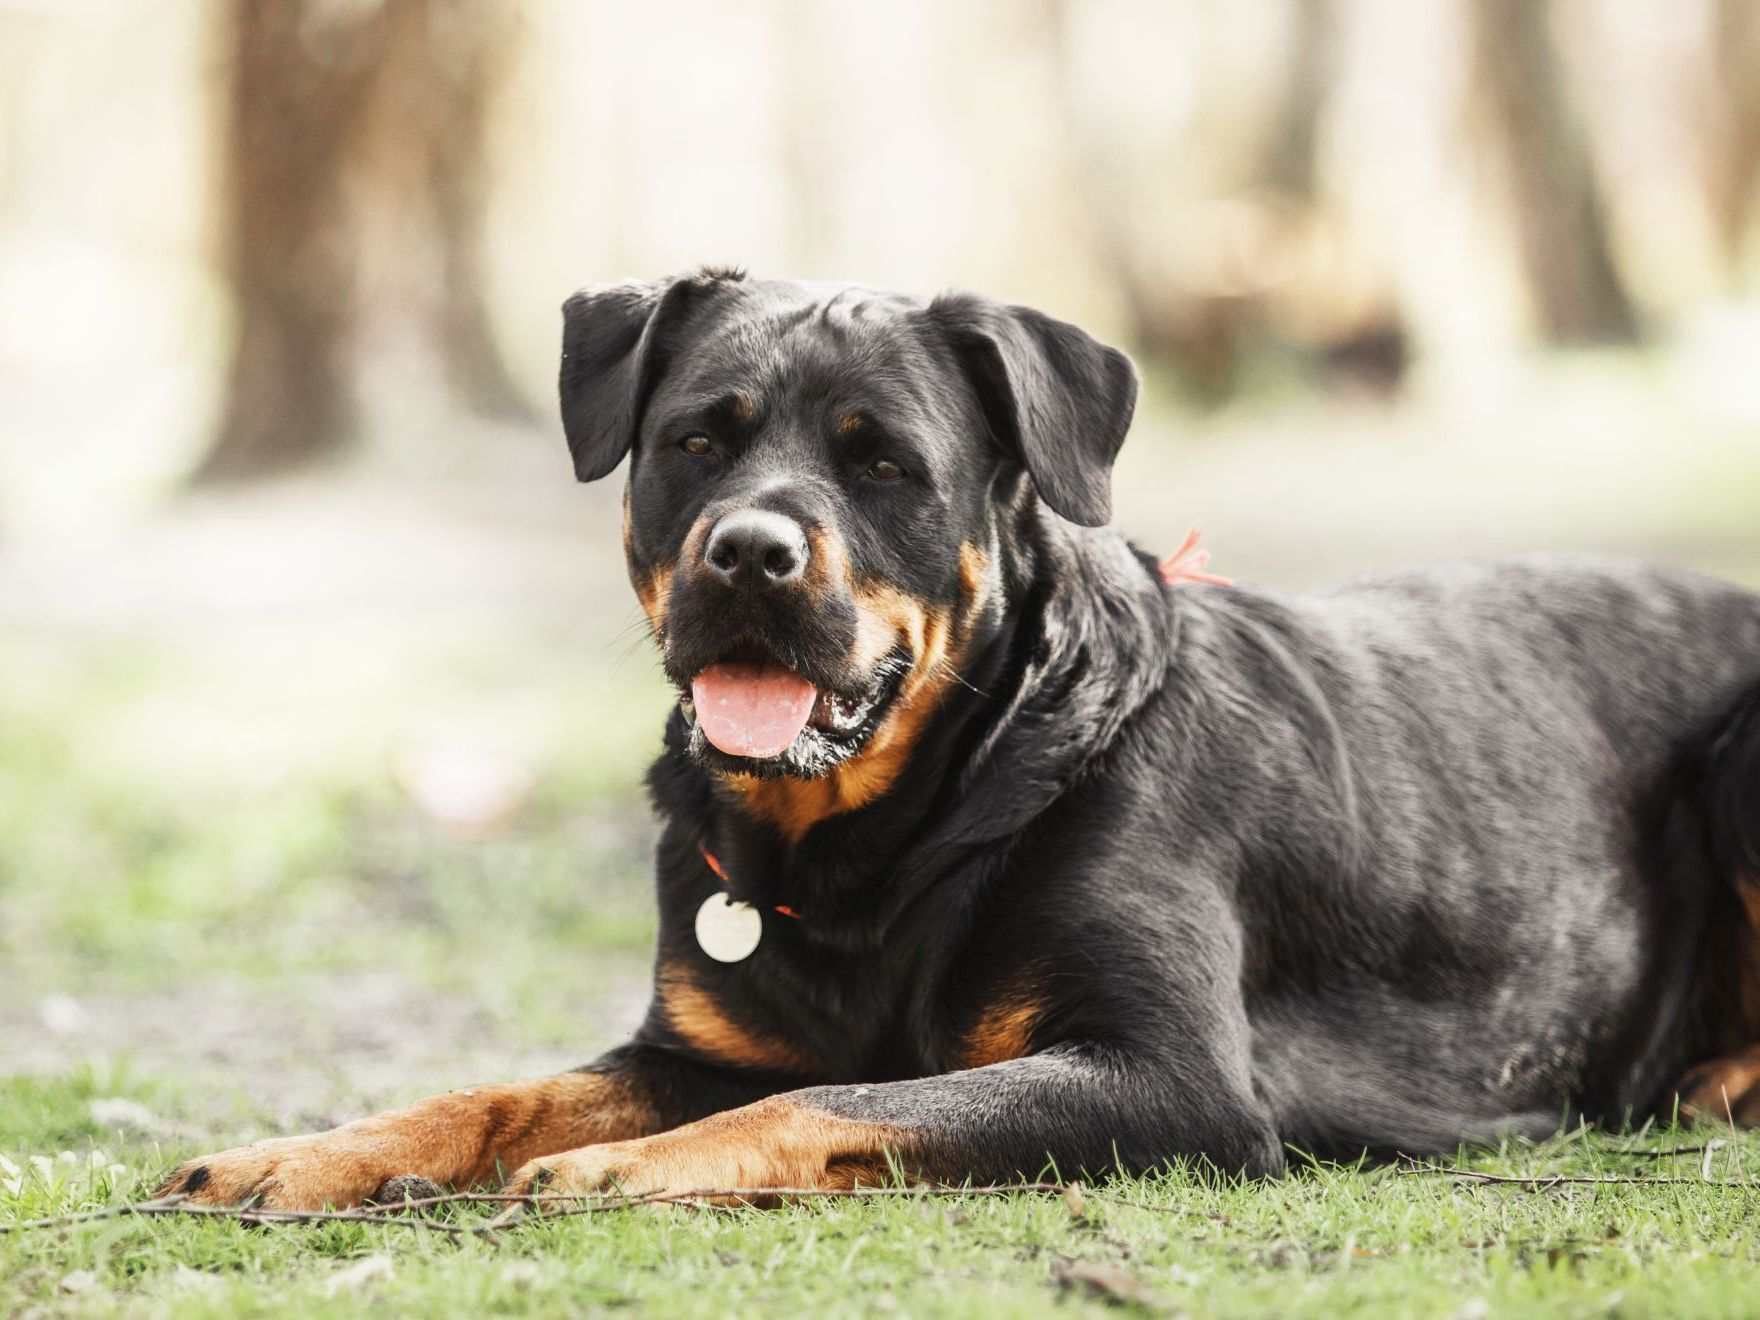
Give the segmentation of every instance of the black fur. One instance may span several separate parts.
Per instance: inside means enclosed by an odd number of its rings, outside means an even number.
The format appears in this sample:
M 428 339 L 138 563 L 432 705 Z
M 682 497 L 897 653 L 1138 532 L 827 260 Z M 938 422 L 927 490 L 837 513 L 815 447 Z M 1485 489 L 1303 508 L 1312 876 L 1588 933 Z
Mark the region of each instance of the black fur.
M 1090 527 L 1103 526 L 1110 518 L 1109 469 L 1127 434 L 1138 389 L 1134 370 L 1124 354 L 1100 344 L 1075 327 L 1026 307 L 1002 307 L 978 297 L 947 297 L 933 303 L 929 313 L 943 327 L 983 405 L 992 436 L 1026 465 L 1045 504 L 1070 521 Z
M 963 297 L 925 303 L 867 290 L 703 277 L 582 294 L 569 302 L 562 405 L 579 474 L 601 477 L 631 448 L 631 573 L 675 564 L 694 526 L 750 503 L 784 512 L 844 546 L 854 575 L 940 607 L 958 601 L 961 547 L 978 547 L 992 575 L 959 672 L 890 791 L 789 841 L 739 806 L 677 712 L 649 783 L 666 828 L 658 853 L 661 965 L 686 965 L 733 1022 L 806 1061 L 760 1089 L 801 1088 L 804 1103 L 907 1131 L 909 1160 L 945 1179 L 1155 1165 L 1184 1156 L 1261 1174 L 1282 1168 L 1286 1144 L 1328 1156 L 1438 1149 L 1505 1131 L 1548 1133 L 1576 1115 L 1614 1123 L 1649 1112 L 1681 1070 L 1742 1029 L 1718 980 L 1730 940 L 1753 939 L 1732 907 L 1737 875 L 1760 875 L 1760 597 L 1717 581 L 1619 563 L 1559 558 L 1473 563 L 1369 578 L 1309 595 L 1161 584 L 1152 561 L 1097 525 L 1108 516 L 1107 469 L 1128 425 L 1136 382 L 1123 356 L 1038 313 Z M 760 645 L 824 687 L 865 683 L 848 658 L 858 616 L 845 594 L 761 607 L 713 595 L 678 564 L 662 641 L 677 684 L 736 645 Z M 705 846 L 764 917 L 763 943 L 742 963 L 714 964 L 695 947 L 693 915 L 717 886 Z M 1026 1056 L 962 1071 L 971 1030 L 986 1012 L 1023 995 L 1037 1009 Z M 658 1053 L 690 1054 L 658 1006 L 637 1040 Z M 862 467 L 881 451 L 903 462 L 909 483 L 867 484 Z M 871 423 L 858 441 L 833 437 L 834 418 L 855 408 Z M 681 454 L 679 434 L 712 433 L 710 459 Z
M 1710 855 L 1717 870 L 1724 874 L 1750 877 L 1760 884 L 1760 689 L 1747 694 L 1731 713 L 1713 723 L 1698 764 L 1705 817 L 1711 833 Z

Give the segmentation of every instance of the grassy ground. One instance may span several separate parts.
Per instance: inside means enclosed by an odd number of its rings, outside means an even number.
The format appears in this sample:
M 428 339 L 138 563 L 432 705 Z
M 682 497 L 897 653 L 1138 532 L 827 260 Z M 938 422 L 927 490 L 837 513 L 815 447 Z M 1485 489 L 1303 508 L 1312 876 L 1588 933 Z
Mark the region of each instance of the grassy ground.
M 415 488 L 338 481 L 182 506 L 173 516 L 89 539 L 0 544 L 0 1150 L 0 1222 L 126 1201 L 178 1158 L 267 1134 L 307 1130 L 437 1089 L 546 1072 L 585 1060 L 629 1031 L 643 1010 L 651 921 L 646 858 L 653 834 L 638 787 L 665 706 L 618 563 L 618 491 L 565 486 L 548 436 L 526 455 L 537 475 Z M 1163 1308 L 1216 1315 L 1358 1310 L 1366 1314 L 1752 1314 L 1760 1192 L 1722 1183 L 1760 1175 L 1760 1145 L 1732 1139 L 1701 1184 L 1508 1186 L 1328 1169 L 1249 1189 L 1164 1180 L 1115 1189 L 1153 1211 L 1100 1202 L 1080 1221 L 1056 1198 L 804 1206 L 776 1212 L 620 1214 L 523 1228 L 495 1244 L 355 1226 L 267 1230 L 163 1219 L 0 1236 L 0 1313 L 227 1312 L 598 1310 L 637 1303 L 676 1314 L 873 1310 L 962 1316 L 1101 1306 L 1071 1262 L 1115 1265 Z M 1516 397 L 1507 416 L 1287 412 L 1193 420 L 1149 415 L 1119 483 L 1121 523 L 1152 548 L 1205 517 L 1221 571 L 1284 586 L 1431 555 L 1565 547 L 1644 555 L 1760 583 L 1760 445 L 1712 422 L 1684 423 L 1682 398 L 1641 383 L 1616 396 L 1569 382 L 1540 399 Z M 1605 1137 L 1472 1156 L 1474 1166 L 1509 1171 L 1678 1171 L 1697 1180 L 1696 1156 L 1636 1161 Z M 1650 1146 L 1705 1139 L 1654 1133 Z
M 632 1306 L 675 1315 L 911 1314 L 916 1315 L 1038 1315 L 1054 1302 L 1095 1315 L 1120 1304 L 1145 1313 L 1433 1315 L 1753 1315 L 1760 1240 L 1760 1139 L 1734 1137 L 1712 1154 L 1706 1183 L 1697 1153 L 1638 1159 L 1628 1151 L 1705 1143 L 1705 1134 L 1653 1132 L 1618 1141 L 1589 1135 L 1463 1157 L 1456 1167 L 1505 1173 L 1670 1179 L 1661 1183 L 1490 1185 L 1438 1176 L 1320 1168 L 1261 1186 L 1213 1186 L 1179 1175 L 1109 1185 L 1076 1216 L 1062 1197 L 1041 1195 L 801 1205 L 776 1211 L 637 1210 L 518 1226 L 489 1241 L 354 1224 L 259 1228 L 210 1221 L 128 1220 L 0 1236 L 0 1309 L 10 1313 L 352 1315 L 367 1305 L 391 1313 L 584 1313 Z M 216 1100 L 126 1076 L 85 1073 L 68 1079 L 0 1084 L 0 1144 L 20 1171 L 0 1163 L 0 1221 L 112 1205 L 143 1193 L 169 1158 L 196 1150 L 212 1132 L 229 1141 L 255 1135 L 258 1125 L 214 1118 Z M 179 1125 L 200 1114 L 204 1138 Z

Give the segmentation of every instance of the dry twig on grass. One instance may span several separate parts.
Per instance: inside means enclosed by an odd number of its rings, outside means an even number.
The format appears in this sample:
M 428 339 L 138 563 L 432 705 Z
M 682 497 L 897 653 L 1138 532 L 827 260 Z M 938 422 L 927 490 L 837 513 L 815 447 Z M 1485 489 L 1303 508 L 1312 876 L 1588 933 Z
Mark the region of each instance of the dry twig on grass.
M 621 1193 L 536 1193 L 454 1192 L 364 1209 L 310 1211 L 190 1205 L 186 1193 L 128 1205 L 0 1224 L 0 1234 L 71 1226 L 134 1217 L 183 1216 L 229 1220 L 256 1226 L 305 1223 L 355 1223 L 486 1238 L 519 1222 L 607 1213 L 647 1205 L 674 1205 L 690 1209 L 728 1208 L 729 1203 L 850 1199 L 939 1199 L 1027 1194 L 1058 1194 L 1076 1219 L 1082 1218 L 1088 1201 L 1142 1211 L 1220 1219 L 1225 1217 L 1190 1206 L 1156 1205 L 1070 1183 L 1040 1181 L 969 1186 L 924 1185 L 835 1189 L 800 1187 L 707 1188 L 681 1192 Z M 1643 1175 L 1499 1174 L 1408 1160 L 1394 1167 L 1394 1175 L 1446 1177 L 1481 1184 L 1541 1189 L 1563 1185 L 1605 1185 L 1628 1186 L 1693 1185 L 1752 1190 L 1760 1188 L 1755 1180 L 1715 1180 L 1710 1177 L 1711 1159 L 1725 1143 L 1715 1139 L 1701 1146 L 1618 1153 L 1639 1158 L 1699 1154 L 1703 1157 L 1699 1177 Z M 455 1205 L 500 1205 L 507 1208 L 488 1220 L 462 1225 L 409 1213 Z
M 133 1217 L 184 1216 L 225 1219 L 252 1225 L 340 1222 L 411 1228 L 457 1236 L 492 1237 L 496 1231 L 526 1219 L 539 1220 L 605 1213 L 646 1205 L 676 1205 L 691 1209 L 721 1208 L 725 1203 L 781 1200 L 879 1199 L 909 1197 L 922 1199 L 1021 1194 L 1059 1194 L 1069 1203 L 1071 1183 L 1024 1182 L 973 1186 L 860 1187 L 844 1189 L 793 1187 L 724 1188 L 638 1194 L 605 1193 L 516 1195 L 507 1193 L 461 1192 L 412 1199 L 372 1209 L 307 1211 L 189 1205 L 186 1193 L 127 1205 L 0 1225 L 0 1234 L 35 1229 L 49 1229 Z M 411 1215 L 411 1211 L 470 1204 L 502 1204 L 507 1210 L 483 1223 L 457 1224 Z M 1158 1213 L 1208 1215 L 1191 1207 L 1152 1205 L 1083 1188 L 1077 1196 L 1113 1205 Z
M 1760 1189 L 1760 1182 L 1745 1179 L 1729 1180 L 1712 1179 L 1710 1170 L 1713 1156 L 1725 1144 L 1720 1140 L 1714 1140 L 1701 1147 L 1652 1152 L 1624 1152 L 1632 1155 L 1702 1154 L 1701 1168 L 1697 1177 L 1678 1175 L 1499 1174 L 1475 1170 L 1452 1168 L 1409 1158 L 1394 1169 L 1396 1176 L 1440 1176 L 1483 1184 L 1519 1186 L 1531 1189 L 1562 1185 L 1605 1185 L 1628 1186 L 1687 1185 L 1742 1189 Z

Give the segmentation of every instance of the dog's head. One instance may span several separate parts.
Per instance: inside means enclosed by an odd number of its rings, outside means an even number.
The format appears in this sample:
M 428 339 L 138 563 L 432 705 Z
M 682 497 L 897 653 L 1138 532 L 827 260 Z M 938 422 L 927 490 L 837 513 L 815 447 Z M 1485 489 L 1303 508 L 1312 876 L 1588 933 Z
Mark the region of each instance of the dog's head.
M 560 389 L 565 429 L 579 479 L 598 480 L 631 455 L 625 535 L 629 572 L 680 695 L 691 757 L 754 794 L 776 781 L 819 782 L 818 808 L 786 807 L 789 815 L 850 808 L 884 790 L 987 616 L 995 612 L 997 510 L 1018 503 L 1024 473 L 1050 510 L 1076 523 L 1098 526 L 1109 518 L 1109 468 L 1129 426 L 1137 385 L 1129 360 L 1072 326 L 1027 309 L 959 295 L 927 301 L 850 286 L 746 280 L 736 274 L 711 272 L 671 280 L 590 287 L 566 302 Z

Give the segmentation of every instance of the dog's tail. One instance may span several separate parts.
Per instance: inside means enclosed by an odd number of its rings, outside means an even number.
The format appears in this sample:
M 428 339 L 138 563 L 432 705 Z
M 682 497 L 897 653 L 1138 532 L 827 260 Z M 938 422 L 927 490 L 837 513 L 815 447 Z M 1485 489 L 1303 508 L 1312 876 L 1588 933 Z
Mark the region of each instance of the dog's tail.
M 1760 894 L 1760 683 L 1749 689 L 1696 750 L 1693 759 L 1692 789 L 1706 825 L 1709 857 L 1720 880 Z

